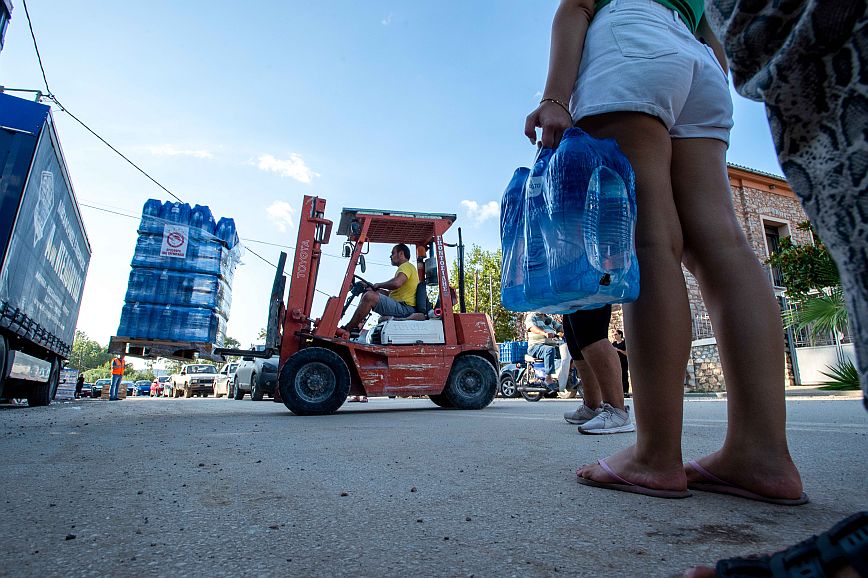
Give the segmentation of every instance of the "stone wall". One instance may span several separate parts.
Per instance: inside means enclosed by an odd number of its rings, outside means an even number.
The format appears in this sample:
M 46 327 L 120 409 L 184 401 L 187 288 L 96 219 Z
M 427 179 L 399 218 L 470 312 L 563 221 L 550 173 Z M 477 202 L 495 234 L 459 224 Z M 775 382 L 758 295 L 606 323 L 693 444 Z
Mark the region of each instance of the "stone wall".
M 725 383 L 722 368 L 716 343 L 692 346 L 690 362 L 691 361 L 693 377 L 692 382 L 688 381 L 688 389 L 692 391 L 725 391 Z

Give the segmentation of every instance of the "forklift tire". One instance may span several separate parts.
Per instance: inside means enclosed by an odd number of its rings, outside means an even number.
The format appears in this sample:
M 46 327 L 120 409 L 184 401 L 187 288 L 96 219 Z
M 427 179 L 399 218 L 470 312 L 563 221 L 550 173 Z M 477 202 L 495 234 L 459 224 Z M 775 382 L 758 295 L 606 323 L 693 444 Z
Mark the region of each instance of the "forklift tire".
M 499 385 L 497 373 L 493 365 L 479 355 L 465 355 L 454 360 L 443 394 L 456 409 L 481 409 L 487 406 L 493 401 Z
M 441 393 L 442 394 L 433 394 L 428 396 L 431 401 L 436 405 L 440 407 L 448 409 L 452 409 L 455 407 L 450 400 L 445 394 Z
M 279 384 L 281 397 L 285 406 L 297 416 L 334 414 L 346 400 L 350 386 L 350 374 L 347 365 L 339 355 L 331 350 L 319 347 L 308 347 L 297 352 L 286 361 L 280 373 Z

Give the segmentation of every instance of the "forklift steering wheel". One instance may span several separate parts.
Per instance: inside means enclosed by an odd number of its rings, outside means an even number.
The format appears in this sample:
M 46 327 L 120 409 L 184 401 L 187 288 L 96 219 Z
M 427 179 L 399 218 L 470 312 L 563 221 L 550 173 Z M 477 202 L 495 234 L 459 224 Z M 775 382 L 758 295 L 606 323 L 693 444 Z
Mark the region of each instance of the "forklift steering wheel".
M 354 280 L 357 280 L 366 286 L 368 289 L 373 290 L 373 284 L 371 283 L 359 276 L 354 274 L 353 277 Z

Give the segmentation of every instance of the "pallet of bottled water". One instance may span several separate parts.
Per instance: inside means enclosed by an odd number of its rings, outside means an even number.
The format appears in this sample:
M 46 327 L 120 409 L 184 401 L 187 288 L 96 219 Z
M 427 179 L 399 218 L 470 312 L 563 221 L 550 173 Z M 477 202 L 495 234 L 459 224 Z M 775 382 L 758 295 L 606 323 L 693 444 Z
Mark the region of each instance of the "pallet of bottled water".
M 517 168 L 502 198 L 500 219 L 502 254 L 501 300 L 506 309 L 514 311 L 538 311 L 550 313 L 566 313 L 582 309 L 595 309 L 607 304 L 635 301 L 639 292 L 639 268 L 634 246 L 636 211 L 635 177 L 631 165 L 613 139 L 597 140 L 576 127 L 565 132 L 557 149 L 541 148 L 532 168 Z
M 233 219 L 224 217 L 216 221 L 208 206 L 168 202 L 149 199 L 144 206 L 118 333 L 118 340 L 161 342 L 170 349 L 169 343 L 202 344 L 202 350 L 223 345 L 231 302 L 231 289 L 235 268 L 239 262 L 241 247 Z

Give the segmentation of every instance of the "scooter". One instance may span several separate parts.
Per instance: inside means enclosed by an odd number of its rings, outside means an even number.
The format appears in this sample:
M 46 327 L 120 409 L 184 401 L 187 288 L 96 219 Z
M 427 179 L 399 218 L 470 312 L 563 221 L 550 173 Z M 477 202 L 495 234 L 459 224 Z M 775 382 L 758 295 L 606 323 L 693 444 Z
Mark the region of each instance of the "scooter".
M 535 358 L 531 355 L 525 355 L 525 365 L 518 369 L 515 377 L 516 391 L 527 401 L 533 402 L 540 401 L 543 397 L 569 399 L 583 396 L 582 384 L 574 367 L 572 367 L 571 358 L 565 345 L 561 345 L 561 364 L 558 381 L 549 385 L 545 384 L 545 372 L 543 360 Z

